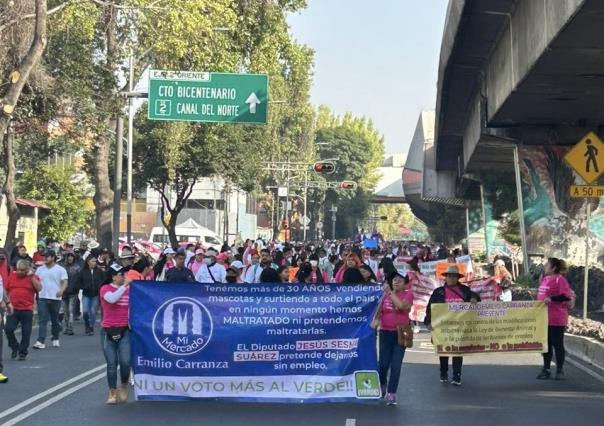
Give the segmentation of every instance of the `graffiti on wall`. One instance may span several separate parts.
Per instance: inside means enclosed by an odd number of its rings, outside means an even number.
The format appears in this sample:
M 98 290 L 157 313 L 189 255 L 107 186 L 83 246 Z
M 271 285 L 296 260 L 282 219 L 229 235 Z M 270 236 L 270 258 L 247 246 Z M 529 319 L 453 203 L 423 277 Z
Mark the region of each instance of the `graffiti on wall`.
M 592 262 L 601 261 L 604 256 L 604 199 L 574 199 L 569 196 L 570 185 L 583 183 L 563 159 L 569 147 L 557 146 L 524 146 L 519 148 L 519 154 L 524 210 L 524 217 L 527 233 L 527 246 L 529 254 L 541 254 L 563 258 L 577 264 L 584 262 L 586 226 L 585 213 L 587 203 L 591 203 L 593 214 L 590 222 Z

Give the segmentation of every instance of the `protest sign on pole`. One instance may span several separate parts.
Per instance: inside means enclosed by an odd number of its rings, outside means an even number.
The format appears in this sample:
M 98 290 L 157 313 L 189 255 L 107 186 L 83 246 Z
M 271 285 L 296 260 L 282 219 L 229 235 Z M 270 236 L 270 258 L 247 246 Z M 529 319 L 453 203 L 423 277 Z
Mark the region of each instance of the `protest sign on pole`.
M 290 402 L 359 401 L 380 398 L 375 334 L 369 325 L 381 293 L 379 286 L 353 285 L 305 285 L 257 284 L 241 285 L 192 283 L 161 285 L 147 281 L 133 283 L 131 291 L 132 362 L 137 400 L 229 399 L 241 401 Z
M 450 355 L 459 356 L 463 355 L 507 352 L 540 353 L 547 351 L 547 310 L 544 302 L 528 301 L 516 302 L 493 302 L 436 304 L 432 305 L 432 334 L 435 351 L 439 355 Z

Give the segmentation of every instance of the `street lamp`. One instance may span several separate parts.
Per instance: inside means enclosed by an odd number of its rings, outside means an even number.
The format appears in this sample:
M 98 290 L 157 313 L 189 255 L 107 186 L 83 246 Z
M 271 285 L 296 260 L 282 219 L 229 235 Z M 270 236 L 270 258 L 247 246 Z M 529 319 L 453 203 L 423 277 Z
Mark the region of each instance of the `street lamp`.
M 332 239 L 335 240 L 336 224 L 336 214 L 338 210 L 338 207 L 334 204 L 332 206 L 330 211 L 332 212 Z

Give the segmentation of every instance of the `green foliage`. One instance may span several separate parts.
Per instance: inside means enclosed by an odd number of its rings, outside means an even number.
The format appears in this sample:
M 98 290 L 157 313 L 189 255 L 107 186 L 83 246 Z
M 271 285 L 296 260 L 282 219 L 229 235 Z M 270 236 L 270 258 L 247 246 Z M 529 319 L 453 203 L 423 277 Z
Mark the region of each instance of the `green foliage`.
M 500 220 L 507 213 L 511 213 L 518 208 L 516 192 L 515 177 L 514 173 L 510 171 L 509 172 L 493 170 L 476 175 L 484 187 L 484 194 L 487 198 L 492 208 L 493 219 Z
M 66 240 L 73 236 L 79 229 L 84 228 L 91 219 L 91 211 L 87 210 L 85 201 L 86 197 L 85 188 L 82 183 L 74 178 L 74 170 L 50 166 L 42 166 L 26 171 L 18 181 L 16 192 L 17 196 L 36 200 L 45 204 L 51 209 L 50 213 L 41 219 L 38 230 L 39 234 L 61 240 Z
M 378 207 L 376 214 L 378 217 L 386 216 L 386 220 L 380 220 L 377 224 L 377 231 L 389 240 L 410 238 L 410 235 L 401 235 L 399 227 L 403 226 L 410 229 L 414 226 L 416 220 L 408 204 L 383 204 Z
M 461 208 L 445 205 L 443 205 L 435 225 L 430 228 L 429 230 L 433 240 L 451 245 L 459 242 L 466 237 L 466 231 L 465 210 Z
M 520 220 L 518 210 L 516 210 L 509 214 L 504 216 L 502 220 L 499 228 L 500 232 L 504 239 L 508 242 L 519 246 L 522 244 L 520 232 Z

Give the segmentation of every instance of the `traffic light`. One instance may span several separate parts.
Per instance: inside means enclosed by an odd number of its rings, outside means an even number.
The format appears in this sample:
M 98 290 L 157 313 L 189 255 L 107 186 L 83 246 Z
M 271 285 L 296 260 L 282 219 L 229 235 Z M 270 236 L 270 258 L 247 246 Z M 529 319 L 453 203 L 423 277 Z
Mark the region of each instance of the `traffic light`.
M 357 188 L 357 183 L 352 181 L 345 181 L 340 184 L 341 188 L 345 190 L 356 190 Z
M 335 171 L 335 163 L 327 161 L 323 162 L 317 162 L 315 163 L 313 168 L 316 173 L 325 174 L 333 174 Z

